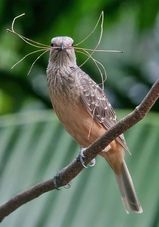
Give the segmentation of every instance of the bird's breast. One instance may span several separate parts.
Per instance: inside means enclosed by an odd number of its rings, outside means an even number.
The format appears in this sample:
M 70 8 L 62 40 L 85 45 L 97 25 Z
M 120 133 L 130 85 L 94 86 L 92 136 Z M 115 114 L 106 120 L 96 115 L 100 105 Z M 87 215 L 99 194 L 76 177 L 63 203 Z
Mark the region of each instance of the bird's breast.
M 75 71 L 70 68 L 72 67 L 67 67 L 55 68 L 55 69 L 50 67 L 47 71 L 47 76 L 49 91 L 51 97 L 54 97 L 54 99 L 60 98 L 61 99 L 66 99 L 71 98 L 76 99 L 80 96 L 80 92 L 77 79 L 76 78 L 76 74 L 73 72 Z
M 50 72 L 48 68 L 47 72 L 49 91 L 50 96 L 53 107 L 59 119 L 62 123 L 66 129 L 75 139 L 81 146 L 86 147 L 92 143 L 100 136 L 105 132 L 104 128 L 93 120 L 92 116 L 87 112 L 86 108 L 81 101 L 81 93 L 80 82 L 76 76 L 75 72 L 68 69 L 56 70 L 50 70 Z
M 58 117 L 63 124 L 66 129 L 75 139 L 81 146 L 86 147 L 88 146 L 95 141 L 98 137 L 102 135 L 105 131 L 100 125 L 96 123 L 83 107 L 83 105 L 79 102 L 68 101 L 68 102 L 61 105 L 57 104 L 55 100 L 54 106 L 55 110 L 55 111 Z

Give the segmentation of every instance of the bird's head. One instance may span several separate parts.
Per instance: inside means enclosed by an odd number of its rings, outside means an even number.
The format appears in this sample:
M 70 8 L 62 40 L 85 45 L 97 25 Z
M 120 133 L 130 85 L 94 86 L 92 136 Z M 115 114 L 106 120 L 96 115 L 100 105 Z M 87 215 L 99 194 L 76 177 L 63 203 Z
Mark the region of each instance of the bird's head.
M 52 38 L 51 42 L 50 55 L 50 61 L 51 63 L 57 65 L 55 64 L 62 65 L 72 65 L 76 64 L 76 58 L 74 49 L 73 45 L 73 41 L 74 42 L 72 38 L 65 36 L 58 36 L 60 37 L 56 37 Z

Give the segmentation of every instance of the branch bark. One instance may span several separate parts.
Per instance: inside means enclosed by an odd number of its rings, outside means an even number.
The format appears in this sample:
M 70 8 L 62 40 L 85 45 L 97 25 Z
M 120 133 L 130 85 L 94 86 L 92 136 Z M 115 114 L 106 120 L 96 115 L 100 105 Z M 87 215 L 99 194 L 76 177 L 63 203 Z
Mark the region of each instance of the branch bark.
M 7 216 L 13 212 L 18 208 L 24 204 L 34 199 L 47 192 L 58 188 L 62 186 L 66 185 L 81 172 L 84 168 L 80 162 L 79 155 L 78 157 L 69 164 L 69 165 L 64 168 L 53 178 L 49 180 L 39 184 L 19 194 L 12 198 L 7 202 L 0 206 L 0 222 Z M 136 107 L 134 111 L 133 111 L 120 121 L 100 138 L 96 141 L 84 151 L 85 159 L 85 163 L 87 164 L 114 139 L 140 121 L 149 111 L 155 103 L 159 97 L 159 80 L 154 83 L 154 84 L 139 106 Z

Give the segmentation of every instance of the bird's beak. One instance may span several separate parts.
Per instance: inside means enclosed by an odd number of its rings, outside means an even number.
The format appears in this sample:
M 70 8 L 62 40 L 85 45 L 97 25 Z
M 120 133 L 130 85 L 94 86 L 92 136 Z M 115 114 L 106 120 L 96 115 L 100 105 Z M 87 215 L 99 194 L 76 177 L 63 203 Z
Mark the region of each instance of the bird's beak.
M 63 43 L 62 43 L 60 47 L 61 50 L 64 50 L 65 47 Z

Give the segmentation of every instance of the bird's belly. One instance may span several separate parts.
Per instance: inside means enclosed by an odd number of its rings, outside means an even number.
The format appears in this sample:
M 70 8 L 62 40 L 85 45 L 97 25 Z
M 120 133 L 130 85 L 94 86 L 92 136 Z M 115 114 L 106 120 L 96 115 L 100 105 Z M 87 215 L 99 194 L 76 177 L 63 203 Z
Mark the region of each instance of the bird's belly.
M 93 143 L 96 139 L 103 135 L 106 130 L 100 125 L 94 121 L 89 113 L 84 109 L 83 105 L 79 102 L 77 103 L 68 101 L 63 103 L 63 104 L 59 101 L 54 101 L 53 104 L 54 109 L 59 119 L 63 124 L 66 129 L 82 147 L 86 147 Z
M 71 102 L 67 100 L 67 102 L 60 102 L 62 101 L 58 99 L 55 101 L 52 100 L 53 107 L 59 119 L 63 124 L 65 128 L 69 133 L 81 146 L 82 147 L 87 147 L 91 144 L 98 138 L 103 135 L 106 131 L 106 129 L 95 121 L 92 118 L 80 102 Z M 100 151 L 100 155 L 104 157 L 108 162 L 112 168 L 116 173 L 120 172 L 121 164 L 123 161 L 124 155 L 124 151 L 121 145 L 115 140 L 114 139 L 101 153 Z

